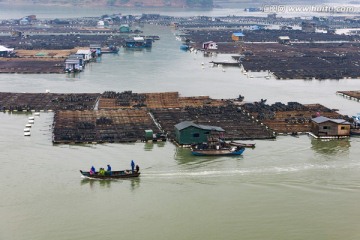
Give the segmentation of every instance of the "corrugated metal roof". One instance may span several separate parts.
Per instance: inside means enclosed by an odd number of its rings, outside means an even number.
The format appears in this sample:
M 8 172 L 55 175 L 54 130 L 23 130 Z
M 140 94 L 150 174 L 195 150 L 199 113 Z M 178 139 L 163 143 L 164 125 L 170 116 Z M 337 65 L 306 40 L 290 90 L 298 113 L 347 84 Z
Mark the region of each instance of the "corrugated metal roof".
M 290 40 L 290 37 L 288 36 L 279 36 L 279 39 L 282 40 Z
M 235 33 L 232 34 L 235 36 L 240 37 L 244 37 L 245 35 L 243 33 L 239 32 Z
M 190 121 L 184 121 L 175 125 L 175 128 L 179 129 L 177 130 L 182 130 L 191 126 L 195 127 L 200 129 L 213 131 L 224 132 L 225 130 L 220 127 L 204 125 L 196 124 L 194 122 Z
M 91 51 L 90 50 L 80 49 L 77 51 L 77 54 L 91 54 Z
M 332 119 L 322 116 L 318 116 L 320 117 L 313 118 L 312 121 L 314 121 L 314 122 L 319 124 L 322 123 L 329 121 L 339 124 L 350 124 L 349 122 L 343 119 Z

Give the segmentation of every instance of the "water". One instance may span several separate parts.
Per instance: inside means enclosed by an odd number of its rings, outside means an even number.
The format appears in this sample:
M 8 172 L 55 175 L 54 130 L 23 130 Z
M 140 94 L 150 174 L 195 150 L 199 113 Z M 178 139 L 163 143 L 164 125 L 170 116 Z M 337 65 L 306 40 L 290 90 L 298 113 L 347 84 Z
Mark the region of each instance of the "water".
M 30 137 L 23 137 L 23 129 L 30 115 L 0 113 L 0 165 L 0 239 L 9 240 L 38 239 L 58 239 L 121 238 L 178 240 L 185 239 L 300 239 L 359 239 L 360 162 L 360 138 L 326 141 L 315 140 L 305 135 L 298 137 L 279 137 L 275 140 L 256 141 L 256 149 L 247 149 L 241 157 L 193 157 L 188 149 L 176 148 L 172 143 L 72 145 L 53 145 L 51 129 L 54 113 L 41 113 L 35 120 Z M 15 92 L 44 92 L 47 88 L 52 92 L 101 92 L 106 90 L 144 92 L 179 91 L 182 96 L 208 95 L 214 98 L 229 98 L 244 95 L 246 101 L 255 101 L 265 97 L 270 102 L 297 101 L 303 103 L 320 103 L 331 108 L 338 108 L 341 113 L 352 115 L 359 112 L 359 103 L 344 99 L 334 93 L 339 90 L 360 90 L 359 80 L 344 80 L 308 81 L 300 80 L 282 81 L 264 78 L 264 73 L 253 74 L 254 79 L 243 75 L 239 69 L 229 68 L 224 72 L 219 68 L 210 68 L 208 63 L 213 59 L 180 51 L 178 43 L 170 29 L 158 26 L 147 26 L 144 32 L 160 35 L 161 40 L 156 42 L 151 51 L 121 51 L 119 55 L 104 55 L 99 63 L 93 63 L 80 75 L 0 75 L 0 90 Z M 142 174 L 139 179 L 111 181 L 86 180 L 80 177 L 79 169 L 87 170 L 93 165 L 99 168 L 111 164 L 114 169 L 129 168 L 131 159 L 140 165 Z M 220 55 L 215 60 L 231 59 Z

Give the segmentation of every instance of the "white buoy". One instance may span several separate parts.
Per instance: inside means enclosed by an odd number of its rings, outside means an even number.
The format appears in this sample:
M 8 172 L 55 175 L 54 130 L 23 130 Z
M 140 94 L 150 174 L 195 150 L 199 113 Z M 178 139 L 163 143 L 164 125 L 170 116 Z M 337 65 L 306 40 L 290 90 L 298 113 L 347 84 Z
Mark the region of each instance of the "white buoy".
M 24 128 L 24 132 L 30 132 L 30 128 Z
M 32 134 L 29 132 L 24 132 L 24 136 L 30 136 Z
M 223 67 L 222 71 L 225 72 L 225 69 Z
M 51 90 L 47 89 L 46 88 L 45 93 L 50 93 L 50 91 Z

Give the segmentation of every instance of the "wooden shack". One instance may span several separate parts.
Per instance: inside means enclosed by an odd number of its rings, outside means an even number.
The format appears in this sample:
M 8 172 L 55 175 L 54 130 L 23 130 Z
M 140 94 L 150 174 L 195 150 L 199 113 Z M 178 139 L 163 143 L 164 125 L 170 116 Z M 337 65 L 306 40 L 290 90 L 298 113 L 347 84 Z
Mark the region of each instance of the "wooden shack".
M 207 142 L 209 137 L 213 134 L 216 133 L 221 133 L 226 131 L 220 127 L 196 124 L 194 122 L 190 121 L 184 121 L 175 125 L 175 139 L 179 144 L 184 145 L 196 144 L 200 143 Z
M 288 36 L 279 36 L 278 38 L 278 42 L 282 44 L 290 44 L 290 37 Z
M 333 137 L 339 138 L 344 137 L 349 137 L 350 135 L 350 128 L 351 124 L 347 121 L 343 119 L 331 119 L 326 117 L 320 116 L 312 119 L 311 128 L 311 132 L 316 136 L 320 138 Z
M 90 44 L 90 50 L 92 54 L 92 57 L 100 56 L 102 54 L 101 49 L 101 45 L 97 44 Z
M 202 44 L 202 48 L 205 50 L 217 50 L 218 48 L 218 46 L 216 42 L 212 41 L 207 41 L 209 42 L 205 42 Z
M 72 59 L 69 58 L 65 60 L 65 71 L 68 72 L 79 72 L 83 70 L 83 67 L 81 63 L 81 59 L 72 58 Z
M 242 32 L 235 32 L 237 33 L 233 33 L 232 36 L 232 40 L 236 42 L 241 41 L 243 41 L 245 36 Z

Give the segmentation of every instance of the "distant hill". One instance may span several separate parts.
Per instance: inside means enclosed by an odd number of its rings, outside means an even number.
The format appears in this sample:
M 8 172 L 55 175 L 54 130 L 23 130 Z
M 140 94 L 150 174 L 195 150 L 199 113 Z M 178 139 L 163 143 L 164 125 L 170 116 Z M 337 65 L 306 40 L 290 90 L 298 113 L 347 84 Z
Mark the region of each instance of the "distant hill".
M 70 6 L 85 6 L 92 7 L 107 6 L 140 7 L 182 7 L 180 8 L 189 7 L 213 7 L 213 0 L 0 0 L 0 3 L 4 4 L 19 5 L 27 5 L 31 4 L 42 5 L 47 5 Z

